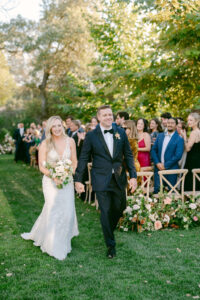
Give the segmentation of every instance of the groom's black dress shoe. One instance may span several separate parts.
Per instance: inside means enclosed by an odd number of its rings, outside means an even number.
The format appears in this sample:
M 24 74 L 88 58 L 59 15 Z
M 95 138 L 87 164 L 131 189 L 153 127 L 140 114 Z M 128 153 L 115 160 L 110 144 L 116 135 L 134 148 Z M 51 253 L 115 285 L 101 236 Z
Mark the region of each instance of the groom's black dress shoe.
M 109 247 L 107 251 L 107 256 L 110 260 L 111 259 L 116 256 L 116 251 L 115 247 Z

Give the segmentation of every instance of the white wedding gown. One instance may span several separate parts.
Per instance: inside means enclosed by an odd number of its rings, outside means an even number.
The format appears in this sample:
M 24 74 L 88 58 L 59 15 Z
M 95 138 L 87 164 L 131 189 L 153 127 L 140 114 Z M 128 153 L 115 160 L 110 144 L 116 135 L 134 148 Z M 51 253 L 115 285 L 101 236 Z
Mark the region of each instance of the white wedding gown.
M 75 209 L 74 192 L 74 186 L 73 181 L 64 186 L 63 189 L 58 189 L 55 184 L 53 180 L 48 177 L 44 175 L 42 183 L 45 202 L 41 213 L 37 220 L 32 228 L 31 232 L 21 234 L 22 238 L 26 240 L 33 240 L 35 246 L 40 246 L 41 250 L 45 252 L 59 260 L 62 260 L 66 258 L 67 254 L 71 252 L 71 239 L 79 234 L 78 229 L 76 213 Z M 53 149 L 47 154 L 47 162 L 51 164 L 60 159 L 57 152 Z M 67 144 L 63 154 L 63 158 L 70 159 L 70 148 L 68 138 L 67 140 Z

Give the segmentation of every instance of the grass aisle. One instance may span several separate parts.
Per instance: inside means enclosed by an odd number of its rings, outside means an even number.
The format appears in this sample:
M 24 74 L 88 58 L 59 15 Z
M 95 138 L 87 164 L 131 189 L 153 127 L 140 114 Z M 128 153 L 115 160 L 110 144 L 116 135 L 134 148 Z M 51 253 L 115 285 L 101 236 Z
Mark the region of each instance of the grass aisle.
M 99 213 L 93 208 L 77 199 L 76 204 L 80 233 L 79 237 L 73 239 L 72 246 L 73 250 L 65 261 L 58 261 L 41 252 L 38 247 L 34 247 L 32 242 L 21 239 L 19 234 L 25 231 L 29 231 L 41 211 L 43 204 L 43 196 L 41 186 L 41 176 L 38 171 L 20 163 L 15 164 L 11 155 L 0 156 L 0 299 L 71 299 L 75 300 L 84 299 L 110 299 L 124 299 L 139 300 L 148 299 L 152 300 L 163 299 L 192 299 L 200 295 L 200 227 L 189 231 L 169 230 L 161 231 L 150 234 L 122 233 L 116 232 L 117 246 L 117 258 L 109 261 L 105 256 L 105 249 L 99 221 Z

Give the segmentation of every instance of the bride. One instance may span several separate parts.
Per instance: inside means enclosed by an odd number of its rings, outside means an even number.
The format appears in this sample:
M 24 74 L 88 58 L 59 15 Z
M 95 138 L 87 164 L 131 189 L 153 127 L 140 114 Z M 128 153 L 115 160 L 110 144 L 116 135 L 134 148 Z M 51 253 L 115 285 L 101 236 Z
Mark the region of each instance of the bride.
M 46 163 L 52 164 L 60 160 L 71 159 L 74 173 L 77 165 L 76 150 L 75 143 L 73 139 L 66 136 L 62 123 L 62 119 L 58 116 L 52 116 L 47 120 L 46 135 L 46 139 L 44 140 L 39 148 L 39 169 L 44 174 L 42 182 L 44 196 L 45 202 L 41 213 L 30 232 L 21 234 L 22 238 L 26 240 L 33 240 L 35 246 L 40 246 L 41 250 L 58 259 L 61 260 L 65 259 L 68 253 L 71 252 L 71 239 L 79 234 L 78 229 L 74 199 L 74 185 L 72 180 L 66 185 L 62 189 L 58 189 L 56 186 L 62 183 L 58 178 L 52 179 L 50 177 L 50 171 L 45 167 Z

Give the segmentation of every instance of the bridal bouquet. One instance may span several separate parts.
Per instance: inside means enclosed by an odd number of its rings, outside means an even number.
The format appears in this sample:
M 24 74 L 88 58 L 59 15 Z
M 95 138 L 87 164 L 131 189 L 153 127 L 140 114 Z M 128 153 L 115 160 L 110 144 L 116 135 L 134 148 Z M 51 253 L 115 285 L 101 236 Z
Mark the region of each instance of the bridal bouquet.
M 67 159 L 63 160 L 60 160 L 55 163 L 56 164 L 51 165 L 47 163 L 46 166 L 46 167 L 50 172 L 50 177 L 53 179 L 57 178 L 58 179 L 63 183 L 57 185 L 57 188 L 62 189 L 64 185 L 66 185 L 70 182 L 72 181 L 72 177 L 73 171 L 72 164 L 71 160 Z

